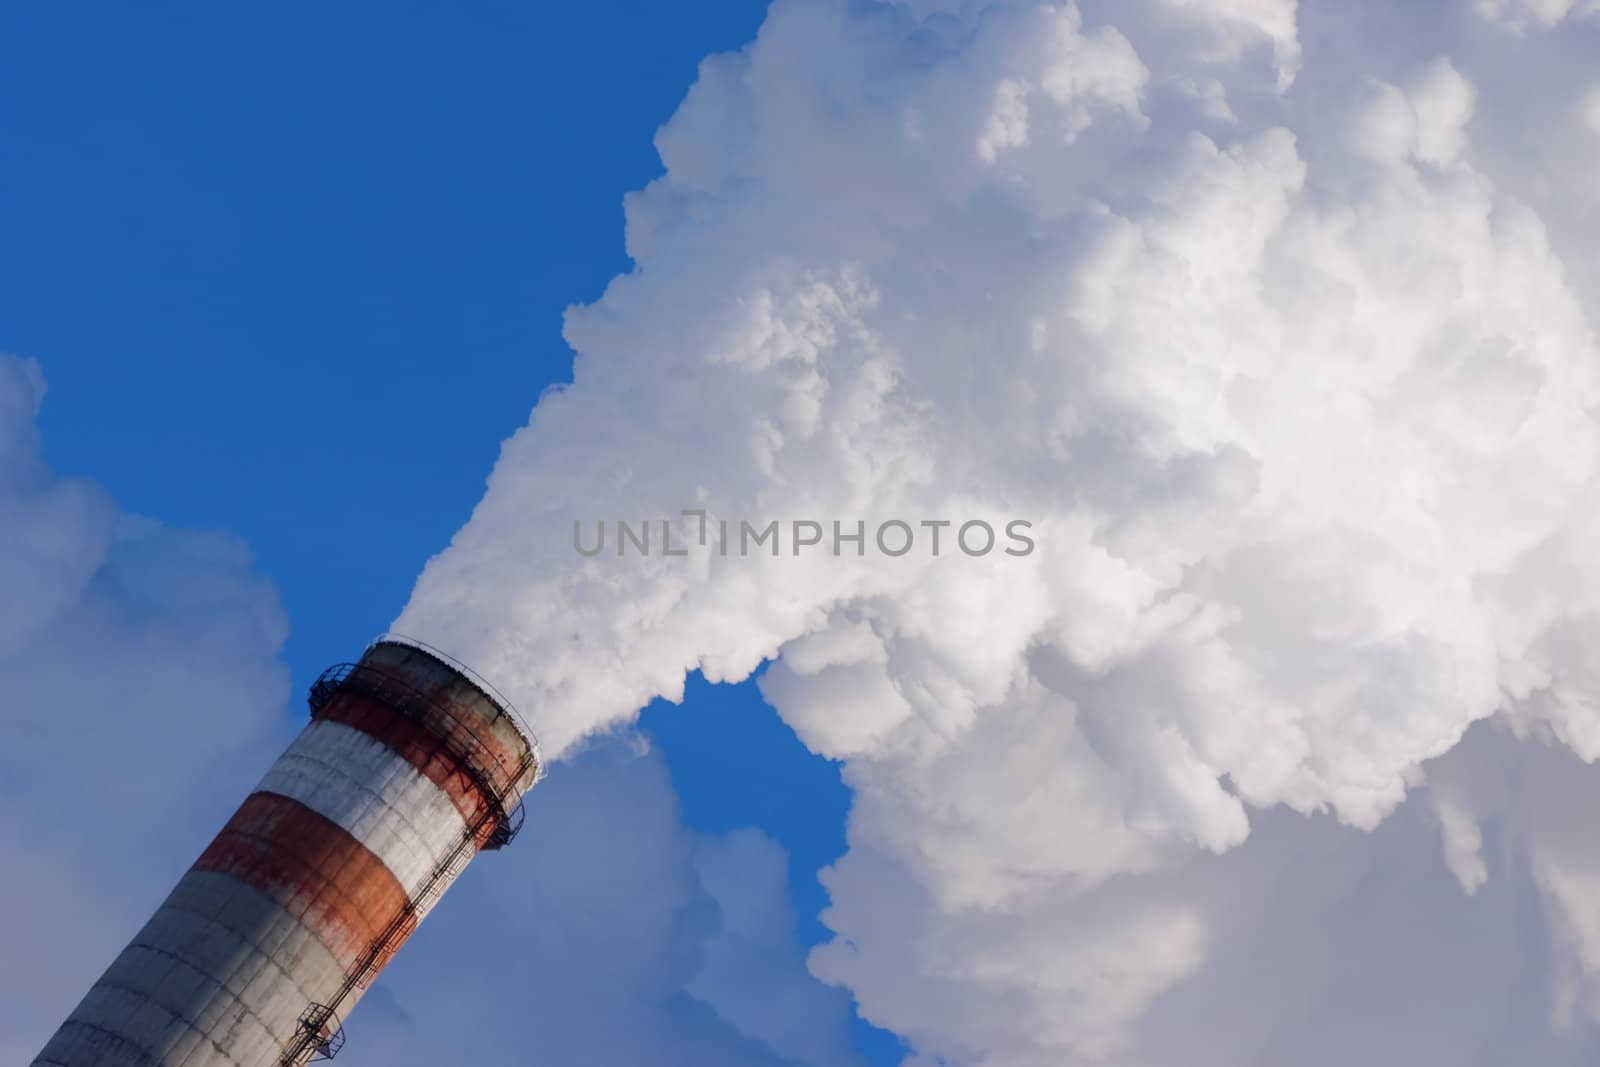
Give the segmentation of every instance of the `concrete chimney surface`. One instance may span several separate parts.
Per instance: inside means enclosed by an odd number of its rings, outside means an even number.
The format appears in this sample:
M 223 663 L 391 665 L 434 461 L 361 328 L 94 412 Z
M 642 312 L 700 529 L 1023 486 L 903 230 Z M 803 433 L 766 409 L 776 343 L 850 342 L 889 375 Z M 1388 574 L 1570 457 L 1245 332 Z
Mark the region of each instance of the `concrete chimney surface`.
M 408 639 L 382 638 L 357 663 L 332 669 L 313 687 L 311 720 L 43 1049 L 34 1067 L 263 1067 L 303 1063 L 335 1054 L 343 1040 L 342 1022 L 370 982 L 477 852 L 506 845 L 520 824 L 520 799 L 540 775 L 537 746 L 506 703 L 449 658 Z

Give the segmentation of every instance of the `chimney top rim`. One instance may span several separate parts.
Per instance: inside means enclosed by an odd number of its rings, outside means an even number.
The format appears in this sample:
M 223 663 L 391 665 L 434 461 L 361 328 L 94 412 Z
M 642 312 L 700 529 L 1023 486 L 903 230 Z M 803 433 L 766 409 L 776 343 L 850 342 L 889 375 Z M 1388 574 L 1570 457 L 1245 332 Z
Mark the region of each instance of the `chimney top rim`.
M 395 632 L 385 632 L 372 639 L 367 646 L 368 651 L 380 644 L 388 643 L 412 648 L 438 660 L 459 674 L 502 712 L 530 747 L 535 763 L 536 781 L 544 776 L 545 766 L 541 747 L 537 736 L 525 718 L 505 696 L 474 669 L 455 657 L 415 637 Z

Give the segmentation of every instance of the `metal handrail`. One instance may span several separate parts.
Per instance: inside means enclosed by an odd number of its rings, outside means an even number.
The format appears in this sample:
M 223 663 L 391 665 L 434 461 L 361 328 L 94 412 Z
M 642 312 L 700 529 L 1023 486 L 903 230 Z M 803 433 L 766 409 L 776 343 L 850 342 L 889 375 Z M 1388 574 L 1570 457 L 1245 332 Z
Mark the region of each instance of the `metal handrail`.
M 441 741 L 461 750 L 455 754 L 466 763 L 492 801 L 497 823 L 484 847 L 491 849 L 503 847 L 513 839 L 523 823 L 521 796 L 527 790 L 519 782 L 532 765 L 536 782 L 538 766 L 531 751 L 521 760 L 512 765 L 478 739 L 476 732 L 443 702 L 434 699 L 394 673 L 364 662 L 335 665 L 325 670 L 313 684 L 307 696 L 312 717 L 316 717 L 338 692 L 348 687 L 378 698 L 417 723 Z M 437 722 L 442 718 L 449 726 L 441 730 Z M 509 803 L 515 792 L 515 803 Z
M 470 860 L 490 819 L 496 821 L 483 848 L 498 848 L 508 843 L 522 825 L 523 811 L 519 791 L 517 804 L 508 811 L 505 800 L 529 770 L 539 771 L 531 744 L 504 789 L 488 789 L 494 800 L 494 810 L 484 810 L 470 821 L 450 852 L 434 866 L 429 875 L 369 945 L 327 1004 L 312 1004 L 302 1016 L 297 1033 L 284 1048 L 278 1062 L 281 1067 L 297 1067 L 310 1059 L 331 1058 L 345 1042 L 342 1026 L 333 1034 L 326 1032 L 326 1022 L 338 1023 L 337 1012 L 357 986 L 365 988 L 414 930 L 421 916 L 418 903 L 433 903 Z M 380 688 L 362 690 L 389 701 L 402 715 L 411 710 L 406 705 L 418 701 L 458 726 L 463 725 L 450 710 L 395 675 L 367 664 L 340 664 L 322 673 L 307 696 L 314 717 L 338 692 L 363 675 L 375 676 L 402 696 L 400 702 Z M 426 714 L 417 720 L 441 741 L 448 743 L 456 732 L 441 733 Z
M 530 723 L 509 699 L 474 669 L 450 654 L 430 644 L 412 636 L 395 632 L 385 632 L 369 642 L 368 651 L 375 645 L 386 642 L 410 646 L 436 658 L 461 674 L 480 689 L 493 701 L 519 731 L 532 749 L 537 770 L 536 782 L 544 774 L 545 764 L 539 740 Z
M 465 865 L 476 848 L 476 840 L 491 813 L 484 812 L 467 827 L 450 853 L 434 867 L 428 879 L 413 898 L 408 900 L 386 927 L 370 944 L 353 970 L 347 972 L 339 988 L 327 1005 L 314 1004 L 307 1011 L 336 1021 L 336 1012 L 357 986 L 365 988 L 410 935 L 420 918 L 417 901 L 434 901 L 443 892 L 443 888 Z M 279 1058 L 279 1067 L 298 1067 L 309 1059 L 331 1058 L 331 1053 L 323 1058 L 323 1032 L 305 1025 L 302 1015 L 302 1024 Z M 345 1035 L 341 1026 L 337 1033 L 338 1045 L 342 1047 Z
M 312 1060 L 333 1060 L 346 1042 L 345 1034 L 338 1018 L 333 1009 L 325 1005 L 313 1003 L 301 1014 L 298 1022 L 301 1039 L 308 1045 Z

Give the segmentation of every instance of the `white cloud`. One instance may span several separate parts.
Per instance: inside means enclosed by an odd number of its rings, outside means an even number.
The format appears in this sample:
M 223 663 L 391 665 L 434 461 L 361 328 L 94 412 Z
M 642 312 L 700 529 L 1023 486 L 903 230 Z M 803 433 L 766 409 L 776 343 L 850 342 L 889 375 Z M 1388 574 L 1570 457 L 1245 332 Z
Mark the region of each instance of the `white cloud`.
M 120 512 L 97 485 L 58 477 L 43 462 L 34 420 L 45 386 L 34 362 L 0 354 L 0 685 L 5 743 L 0 746 L 0 843 L 9 875 L 0 884 L 0 975 L 0 1061 L 27 1062 L 153 908 L 286 736 L 287 671 L 276 657 L 288 626 L 271 584 L 253 571 L 247 549 L 235 539 L 219 533 L 176 529 Z
M 593 748 L 571 765 L 558 766 L 529 801 L 525 828 L 511 849 L 481 859 L 391 965 L 348 1027 L 349 1042 L 340 1058 L 361 1065 L 522 1062 L 527 1059 L 644 1067 L 847 1067 L 858 1062 L 848 1045 L 849 999 L 809 975 L 788 896 L 783 848 L 756 830 L 704 836 L 684 828 L 663 757 L 636 738 L 624 738 Z
M 1473 0 L 1475 10 L 1482 18 L 1503 24 L 1515 30 L 1524 31 L 1532 28 L 1549 29 L 1557 26 L 1569 18 L 1580 19 L 1593 17 L 1600 12 L 1600 3 L 1595 0 Z
M 1259 38 L 1269 42 L 1279 90 L 1287 89 L 1293 82 L 1301 66 L 1302 55 L 1296 18 L 1297 0 L 1166 0 L 1167 5 L 1179 11 L 1191 11 L 1195 17 L 1195 26 L 1185 27 L 1187 31 L 1208 42 L 1209 52 L 1203 54 L 1208 61 L 1221 63 L 1237 63 Z

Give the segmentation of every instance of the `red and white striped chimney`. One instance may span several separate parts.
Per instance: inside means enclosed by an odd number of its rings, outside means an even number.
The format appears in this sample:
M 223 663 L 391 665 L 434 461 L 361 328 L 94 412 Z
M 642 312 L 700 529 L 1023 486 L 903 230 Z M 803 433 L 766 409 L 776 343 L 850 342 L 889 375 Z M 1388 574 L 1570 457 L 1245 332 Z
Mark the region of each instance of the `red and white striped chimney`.
M 506 702 L 447 657 L 406 638 L 382 638 L 357 663 L 331 669 L 311 689 L 312 720 L 46 1045 L 34 1067 L 285 1067 L 332 1056 L 343 1042 L 342 1021 L 376 975 L 477 851 L 506 845 L 521 824 L 521 797 L 541 773 L 537 748 Z

